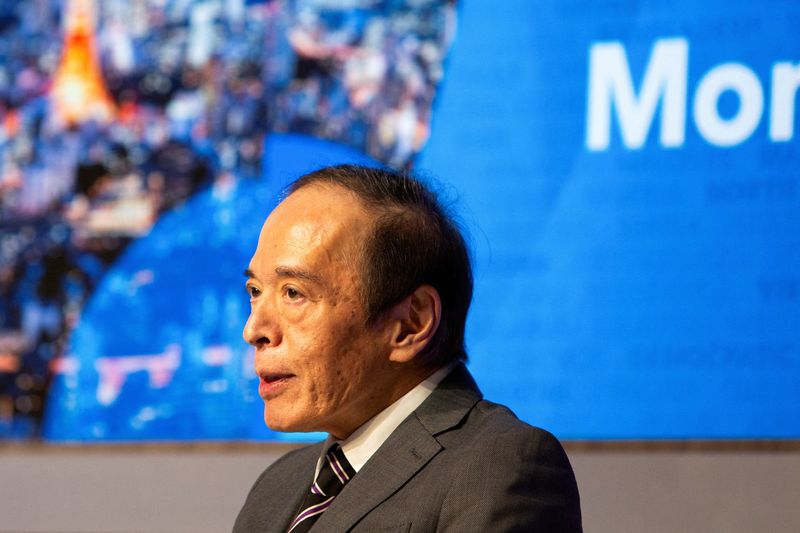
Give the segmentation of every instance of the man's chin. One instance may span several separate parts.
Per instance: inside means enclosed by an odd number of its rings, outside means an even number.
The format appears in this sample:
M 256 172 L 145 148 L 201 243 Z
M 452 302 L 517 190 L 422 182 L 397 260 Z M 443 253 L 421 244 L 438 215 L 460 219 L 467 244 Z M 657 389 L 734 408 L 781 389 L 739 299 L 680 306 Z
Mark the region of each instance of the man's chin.
M 268 407 L 265 403 L 264 416 L 264 421 L 266 425 L 270 430 L 289 433 L 300 432 L 310 432 L 315 430 L 307 427 L 308 425 L 306 421 L 292 417 L 280 412 L 273 407 Z

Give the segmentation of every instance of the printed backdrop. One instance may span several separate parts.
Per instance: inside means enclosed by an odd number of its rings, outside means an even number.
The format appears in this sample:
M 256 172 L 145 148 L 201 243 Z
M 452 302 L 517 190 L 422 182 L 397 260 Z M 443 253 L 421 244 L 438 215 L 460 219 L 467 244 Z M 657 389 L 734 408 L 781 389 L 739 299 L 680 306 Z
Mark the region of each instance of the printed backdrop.
M 487 397 L 510 405 L 520 417 L 568 439 L 800 438 L 800 185 L 796 103 L 800 77 L 800 8 L 788 2 L 539 1 L 303 1 L 109 2 L 41 2 L 2 8 L 0 43 L 6 61 L 0 80 L 3 103 L 0 271 L 0 434 L 10 438 L 37 435 L 53 441 L 215 439 L 310 439 L 319 435 L 280 435 L 263 428 L 250 351 L 239 336 L 248 310 L 241 274 L 281 184 L 321 164 L 354 161 L 413 168 L 427 174 L 460 214 L 475 253 L 476 293 L 468 328 L 469 365 Z M 96 78 L 108 103 L 81 116 L 64 112 L 57 89 L 71 48 L 96 51 Z M 65 40 L 42 39 L 55 23 Z M 81 23 L 81 9 L 95 14 Z

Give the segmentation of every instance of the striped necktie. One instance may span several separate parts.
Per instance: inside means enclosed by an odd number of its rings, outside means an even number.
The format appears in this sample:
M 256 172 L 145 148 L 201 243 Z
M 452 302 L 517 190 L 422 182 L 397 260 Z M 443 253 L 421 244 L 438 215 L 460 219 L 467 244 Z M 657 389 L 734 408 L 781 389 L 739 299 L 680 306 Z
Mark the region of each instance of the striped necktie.
M 310 529 L 319 517 L 332 503 L 343 487 L 356 473 L 345 457 L 339 443 L 334 443 L 327 451 L 318 475 L 304 501 L 300 511 L 289 526 L 288 532 L 295 533 L 305 533 Z

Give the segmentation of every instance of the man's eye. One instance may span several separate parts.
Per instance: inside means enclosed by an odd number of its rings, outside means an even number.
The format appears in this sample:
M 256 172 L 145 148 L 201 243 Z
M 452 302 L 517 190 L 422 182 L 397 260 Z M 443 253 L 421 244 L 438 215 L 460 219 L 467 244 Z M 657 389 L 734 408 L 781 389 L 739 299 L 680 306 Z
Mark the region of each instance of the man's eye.
M 290 287 L 286 289 L 286 295 L 290 300 L 294 300 L 298 299 L 301 295 L 296 289 Z
M 257 288 L 253 286 L 247 286 L 246 289 L 248 293 L 251 298 L 254 298 L 260 295 L 260 290 Z

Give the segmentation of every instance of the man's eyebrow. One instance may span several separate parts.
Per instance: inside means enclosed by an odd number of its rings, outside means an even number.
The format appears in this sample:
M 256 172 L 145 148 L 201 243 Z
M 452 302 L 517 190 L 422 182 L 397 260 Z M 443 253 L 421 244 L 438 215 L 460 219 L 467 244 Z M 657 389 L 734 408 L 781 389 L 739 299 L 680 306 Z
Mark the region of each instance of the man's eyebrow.
M 280 266 L 275 269 L 276 274 L 280 277 L 298 278 L 310 281 L 322 285 L 326 285 L 325 280 L 320 276 L 310 271 L 297 269 L 289 267 L 284 267 Z
M 252 270 L 248 268 L 246 269 L 245 269 L 243 273 L 246 278 L 251 279 L 249 278 L 254 278 L 255 276 Z

